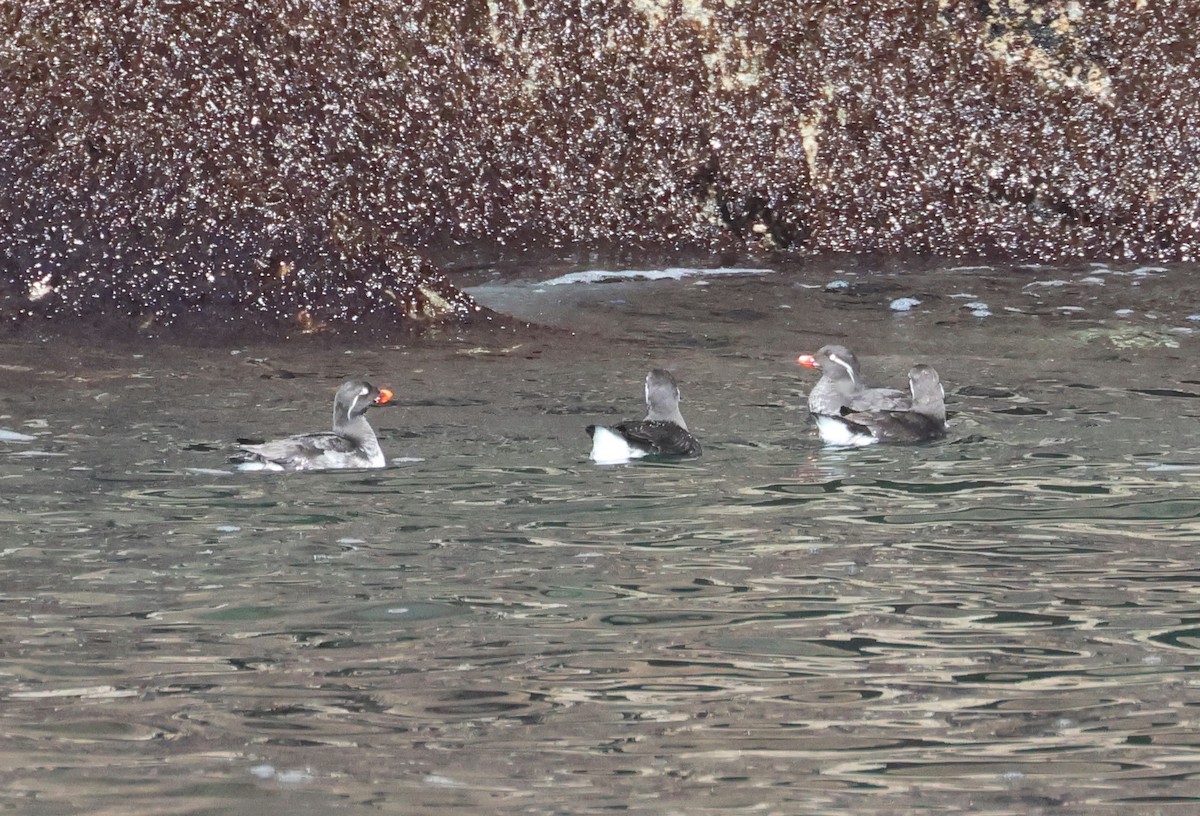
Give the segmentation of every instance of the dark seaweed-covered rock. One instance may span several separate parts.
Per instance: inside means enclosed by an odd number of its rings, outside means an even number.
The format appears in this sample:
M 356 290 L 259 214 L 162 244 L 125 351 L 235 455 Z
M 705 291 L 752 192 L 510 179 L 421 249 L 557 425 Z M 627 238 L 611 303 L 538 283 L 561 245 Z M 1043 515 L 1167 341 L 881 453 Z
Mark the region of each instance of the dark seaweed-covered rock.
M 301 330 L 467 316 L 477 309 L 424 259 L 544 250 L 861 252 L 1036 259 L 1091 258 L 1191 260 L 1200 255 L 1200 59 L 1192 3 L 999 2 L 631 0 L 622 4 L 501 0 L 145 2 L 14 0 L 0 12 L 0 318 L 129 319 L 140 325 L 249 320 Z

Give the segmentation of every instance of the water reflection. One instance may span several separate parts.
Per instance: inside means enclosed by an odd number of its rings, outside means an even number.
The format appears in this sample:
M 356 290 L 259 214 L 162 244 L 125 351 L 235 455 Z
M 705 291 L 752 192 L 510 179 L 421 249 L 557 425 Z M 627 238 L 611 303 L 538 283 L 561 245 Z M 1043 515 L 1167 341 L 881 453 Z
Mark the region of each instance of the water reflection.
M 962 291 L 988 287 L 994 317 L 957 326 L 951 347 L 935 321 L 893 316 L 818 289 L 803 309 L 788 280 L 720 281 L 701 287 L 646 282 L 663 311 L 607 306 L 608 326 L 478 356 L 479 338 L 398 349 L 260 349 L 244 356 L 158 348 L 134 360 L 93 349 L 8 349 L 24 379 L 0 408 L 0 426 L 34 439 L 0 438 L 0 501 L 7 796 L 50 812 L 361 811 L 399 800 L 409 812 L 944 812 L 1107 812 L 1150 804 L 1189 812 L 1199 794 L 1190 762 L 1197 643 L 1194 548 L 1200 539 L 1199 460 L 1187 373 L 1195 339 L 1179 334 L 1177 346 L 1118 346 L 1134 335 L 1073 335 L 1082 319 L 1004 315 L 1005 297 L 1057 314 L 1056 294 L 968 272 Z M 812 341 L 855 335 L 877 372 L 904 371 L 911 357 L 936 356 L 950 386 L 951 439 L 931 446 L 840 451 L 817 447 L 802 410 L 805 382 L 789 361 Z M 361 371 L 406 384 L 405 404 L 376 423 L 393 466 L 379 472 L 275 475 L 223 473 L 225 451 L 256 404 L 287 407 L 255 418 L 255 428 L 293 428 L 294 412 L 323 416 L 328 385 Z M 678 369 L 704 458 L 598 469 L 587 464 L 584 424 L 636 410 L 636 387 L 649 362 Z M 558 314 L 584 307 L 596 293 L 554 296 Z M 264 361 L 312 377 L 258 379 Z

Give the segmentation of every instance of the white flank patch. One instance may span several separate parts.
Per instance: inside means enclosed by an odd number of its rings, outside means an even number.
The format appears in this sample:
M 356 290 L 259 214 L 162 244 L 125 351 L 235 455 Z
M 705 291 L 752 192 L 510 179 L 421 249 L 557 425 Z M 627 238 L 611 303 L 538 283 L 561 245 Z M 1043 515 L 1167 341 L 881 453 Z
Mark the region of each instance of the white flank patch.
M 826 445 L 845 447 L 860 447 L 874 444 L 878 441 L 872 435 L 853 430 L 847 423 L 836 417 L 814 414 L 813 417 L 817 426 L 819 436 Z
M 646 451 L 634 448 L 622 437 L 607 427 L 601 426 L 596 426 L 592 435 L 593 445 L 589 458 L 598 464 L 624 464 L 635 458 L 640 458 L 647 455 Z

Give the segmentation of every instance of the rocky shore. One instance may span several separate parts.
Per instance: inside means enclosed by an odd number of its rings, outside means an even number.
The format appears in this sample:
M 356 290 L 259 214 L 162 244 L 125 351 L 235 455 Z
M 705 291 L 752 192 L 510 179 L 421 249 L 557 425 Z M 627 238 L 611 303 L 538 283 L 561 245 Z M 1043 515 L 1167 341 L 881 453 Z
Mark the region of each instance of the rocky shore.
M 973 2 L 877 0 L 852 3 L 715 0 L 526 3 L 516 0 L 330 2 L 17 2 L 0 10 L 0 320 L 7 326 L 108 322 L 149 333 L 165 327 L 255 326 L 288 334 L 367 328 L 385 331 L 484 313 L 438 267 L 465 258 L 517 257 L 527 252 L 715 253 L 728 257 L 779 253 L 792 258 L 840 252 L 1054 261 L 1073 259 L 1193 261 L 1200 253 L 1200 66 L 1196 3 Z

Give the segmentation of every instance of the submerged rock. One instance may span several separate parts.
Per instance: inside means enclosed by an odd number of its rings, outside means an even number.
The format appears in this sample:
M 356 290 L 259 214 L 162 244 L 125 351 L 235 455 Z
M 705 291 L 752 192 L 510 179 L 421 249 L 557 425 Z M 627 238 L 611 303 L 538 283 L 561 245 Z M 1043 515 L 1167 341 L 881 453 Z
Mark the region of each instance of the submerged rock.
M 0 14 L 0 318 L 133 320 L 137 325 L 249 320 L 296 330 L 469 316 L 477 309 L 425 260 L 567 248 L 661 250 L 906 253 L 1053 260 L 1067 258 L 1194 260 L 1200 253 L 1200 128 L 1200 73 L 1190 4 L 1085 4 L 1072 1 L 916 4 L 895 0 L 854 3 L 713 0 L 527 4 L 518 0 L 315 2 L 52 3 L 16 0 Z

